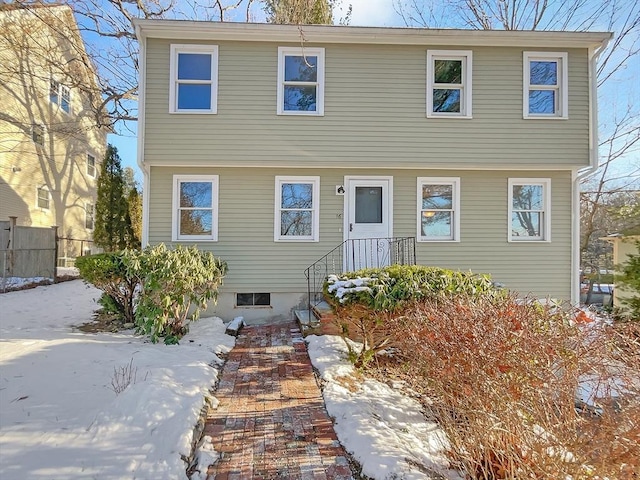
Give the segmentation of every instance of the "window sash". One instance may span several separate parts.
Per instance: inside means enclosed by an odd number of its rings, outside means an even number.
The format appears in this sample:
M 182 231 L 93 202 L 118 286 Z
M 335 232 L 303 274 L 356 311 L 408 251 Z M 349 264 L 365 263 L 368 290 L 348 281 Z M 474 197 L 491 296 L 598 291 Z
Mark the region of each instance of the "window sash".
M 277 115 L 324 115 L 324 48 L 278 47 L 277 110 Z M 287 60 L 294 57 L 315 58 L 315 80 L 287 79 L 286 70 Z M 299 97 L 310 96 L 304 103 L 290 101 L 291 94 L 297 90 Z
M 292 177 L 276 176 L 276 195 L 274 225 L 274 241 L 310 241 L 317 242 L 319 238 L 319 177 Z M 283 197 L 283 188 L 287 185 L 294 185 L 307 186 L 309 190 L 311 204 L 309 207 L 303 206 L 287 206 Z M 309 234 L 299 233 L 300 229 L 309 230 Z
M 524 51 L 523 56 L 523 118 L 540 119 L 568 119 L 568 56 L 566 52 L 530 52 Z M 547 63 L 556 65 L 548 73 L 556 79 L 553 83 L 545 78 L 540 78 L 540 70 L 536 69 L 536 74 L 532 65 L 540 63 Z
M 218 175 L 174 175 L 172 221 L 172 241 L 218 241 L 218 213 L 219 179 Z M 193 205 L 183 205 L 183 185 L 188 183 L 205 183 L 210 185 L 210 196 L 199 200 Z M 193 227 L 190 231 L 189 226 Z
M 39 145 L 43 146 L 44 144 L 44 127 L 41 125 L 33 125 L 32 128 L 32 138 L 33 142 Z
M 91 155 L 87 155 L 87 174 L 92 177 L 96 177 L 96 172 L 95 157 Z
M 45 188 L 41 187 L 37 189 L 37 204 L 38 208 L 50 210 L 50 204 L 51 196 L 49 190 Z
M 472 98 L 471 94 L 472 70 L 472 51 L 440 50 L 427 51 L 427 117 L 472 118 Z M 460 62 L 460 82 L 442 82 L 437 79 L 436 63 L 442 61 Z M 447 91 L 455 92 L 454 96 L 450 99 L 442 94 Z
M 419 177 L 417 184 L 417 235 L 418 241 L 428 242 L 431 241 L 459 241 L 460 221 L 460 177 Z M 425 198 L 424 193 L 424 187 L 450 187 L 450 206 L 424 205 Z M 449 233 L 440 235 L 429 231 L 429 219 L 438 220 L 448 218 Z M 438 225 L 434 225 L 436 229 Z
M 170 74 L 171 80 L 169 113 L 217 114 L 218 65 L 218 45 L 185 45 L 171 44 Z M 210 57 L 210 70 L 207 78 L 189 78 L 185 71 L 180 69 L 180 57 L 186 55 L 201 55 Z M 183 57 L 185 62 L 187 61 L 187 57 Z M 203 99 L 205 103 L 200 103 Z
M 542 241 L 550 241 L 550 179 L 509 179 L 509 210 L 508 215 L 509 229 L 508 240 L 511 242 Z M 539 200 L 540 205 L 518 205 L 516 191 L 520 187 L 540 187 Z
M 93 204 L 89 203 L 85 204 L 85 228 L 89 230 L 93 230 L 94 228 L 95 214 L 95 209 Z

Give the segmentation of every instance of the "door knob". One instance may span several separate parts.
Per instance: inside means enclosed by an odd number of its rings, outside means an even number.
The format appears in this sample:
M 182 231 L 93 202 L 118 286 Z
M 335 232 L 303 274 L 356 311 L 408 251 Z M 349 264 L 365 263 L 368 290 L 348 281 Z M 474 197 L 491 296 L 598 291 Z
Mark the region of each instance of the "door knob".
M 353 228 L 353 223 L 350 223 L 349 227 L 349 231 L 352 232 Z

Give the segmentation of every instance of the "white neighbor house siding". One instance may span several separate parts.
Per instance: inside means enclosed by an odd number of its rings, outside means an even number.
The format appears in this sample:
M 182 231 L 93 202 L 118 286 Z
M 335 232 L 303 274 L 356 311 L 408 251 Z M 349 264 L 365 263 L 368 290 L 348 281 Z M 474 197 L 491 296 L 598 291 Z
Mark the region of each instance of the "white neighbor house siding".
M 336 186 L 344 184 L 344 175 L 390 175 L 389 170 L 314 169 L 252 168 L 184 168 L 152 167 L 151 175 L 149 239 L 151 244 L 171 241 L 172 175 L 219 175 L 219 236 L 217 242 L 198 242 L 198 248 L 209 250 L 229 263 L 229 272 L 222 290 L 223 294 L 258 292 L 289 294 L 289 308 L 305 298 L 307 288 L 304 269 L 342 242 L 344 197 L 335 194 Z M 460 177 L 461 194 L 460 203 L 461 225 L 459 242 L 417 242 L 417 261 L 421 264 L 492 274 L 494 279 L 519 292 L 566 299 L 570 298 L 571 196 L 571 176 L 569 172 L 511 171 L 401 170 L 393 171 L 394 237 L 414 237 L 416 233 L 417 211 L 416 199 L 417 177 Z M 274 242 L 274 217 L 275 177 L 279 175 L 320 176 L 320 229 L 319 242 L 299 243 Z M 508 178 L 517 177 L 551 178 L 552 217 L 551 222 L 551 242 L 508 243 Z M 221 315 L 234 316 L 234 312 L 224 310 Z M 186 245 L 195 244 L 191 242 L 179 242 Z M 228 301 L 223 299 L 228 310 Z

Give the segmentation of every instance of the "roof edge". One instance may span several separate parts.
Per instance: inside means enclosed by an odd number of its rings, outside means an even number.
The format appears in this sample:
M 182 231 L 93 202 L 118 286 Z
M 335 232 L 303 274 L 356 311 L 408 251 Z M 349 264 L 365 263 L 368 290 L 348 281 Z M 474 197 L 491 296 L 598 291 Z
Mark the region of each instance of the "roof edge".
M 407 45 L 454 45 L 577 48 L 598 47 L 614 36 L 611 32 L 570 32 L 446 29 L 413 28 L 401 27 L 375 27 L 320 25 L 281 25 L 261 23 L 227 22 L 216 22 L 185 20 L 136 19 L 134 22 L 138 38 L 150 38 L 196 40 L 263 41 L 300 43 L 301 39 L 309 43 L 329 43 Z

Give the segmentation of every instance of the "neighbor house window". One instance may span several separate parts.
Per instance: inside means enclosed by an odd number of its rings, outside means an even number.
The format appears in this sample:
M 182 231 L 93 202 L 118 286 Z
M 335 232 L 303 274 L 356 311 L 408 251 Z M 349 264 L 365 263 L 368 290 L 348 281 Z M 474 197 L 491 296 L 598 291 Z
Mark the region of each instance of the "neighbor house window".
M 39 145 L 44 145 L 44 126 L 40 125 L 33 125 L 32 128 L 32 138 L 33 142 Z
M 50 86 L 50 101 L 55 104 L 59 105 L 60 108 L 67 113 L 71 112 L 70 111 L 70 92 L 69 88 L 57 81 L 51 79 Z
M 324 115 L 324 48 L 278 47 L 278 69 L 277 114 L 318 115 Z
M 89 230 L 93 230 L 94 228 L 95 212 L 95 208 L 94 204 L 90 203 L 86 203 L 85 206 L 85 228 Z
M 96 166 L 95 157 L 92 155 L 88 154 L 87 157 L 87 175 L 94 177 L 96 176 Z
M 170 91 L 170 113 L 217 113 L 218 53 L 218 45 L 171 45 L 170 76 L 171 80 Z
M 271 306 L 270 297 L 270 293 L 236 293 L 236 307 Z
M 199 241 L 217 241 L 218 233 L 218 191 L 219 177 L 215 175 L 175 175 L 173 189 L 173 217 L 172 240 Z
M 290 177 L 276 176 L 275 212 L 275 224 L 274 241 L 319 241 L 319 187 L 320 181 L 319 177 Z
M 550 241 L 550 179 L 515 179 L 509 179 L 509 207 L 510 241 Z
M 459 241 L 460 219 L 460 178 L 424 177 L 419 177 L 417 182 L 418 190 L 418 241 Z
M 472 77 L 472 51 L 443 50 L 428 50 L 427 55 L 427 117 L 472 118 L 472 87 L 471 83 Z
M 38 187 L 37 190 L 37 207 L 43 209 L 49 210 L 50 208 L 51 194 L 47 187 Z
M 568 118 L 568 84 L 567 53 L 535 52 L 524 52 L 523 71 L 524 84 L 523 91 L 523 110 L 524 118 Z

